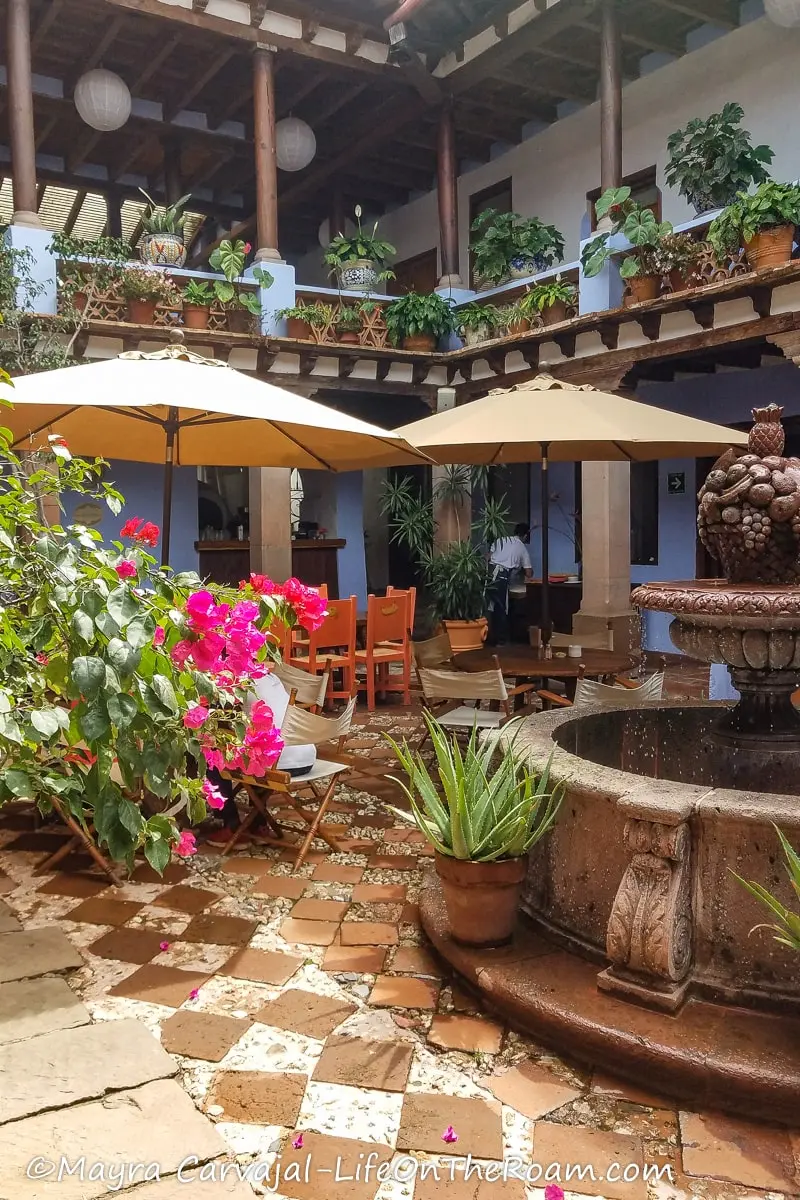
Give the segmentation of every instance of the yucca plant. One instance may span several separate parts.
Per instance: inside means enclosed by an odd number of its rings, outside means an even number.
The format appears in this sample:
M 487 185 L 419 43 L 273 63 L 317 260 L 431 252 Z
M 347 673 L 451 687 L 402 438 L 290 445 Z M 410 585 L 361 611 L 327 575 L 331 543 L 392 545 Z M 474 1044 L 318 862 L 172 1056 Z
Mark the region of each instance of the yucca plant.
M 757 925 L 753 928 L 767 928 L 772 930 L 776 941 L 796 951 L 800 951 L 800 913 L 791 911 L 761 884 L 753 881 L 747 881 L 734 872 L 738 881 L 778 919 L 775 924 Z M 775 826 L 786 860 L 786 869 L 793 891 L 800 901 L 800 856 L 792 847 L 783 833 Z
M 396 816 L 415 824 L 440 855 L 474 863 L 495 863 L 501 860 L 522 858 L 553 827 L 563 796 L 563 784 L 549 789 L 549 764 L 538 780 L 514 754 L 506 749 L 493 769 L 497 746 L 495 737 L 486 737 L 481 745 L 474 727 L 463 752 L 456 735 L 448 736 L 433 716 L 423 713 L 435 754 L 435 777 L 418 751 L 388 738 L 409 782 L 399 781 L 411 805 L 411 814 L 395 809 Z M 518 720 L 505 725 L 505 733 L 518 731 Z

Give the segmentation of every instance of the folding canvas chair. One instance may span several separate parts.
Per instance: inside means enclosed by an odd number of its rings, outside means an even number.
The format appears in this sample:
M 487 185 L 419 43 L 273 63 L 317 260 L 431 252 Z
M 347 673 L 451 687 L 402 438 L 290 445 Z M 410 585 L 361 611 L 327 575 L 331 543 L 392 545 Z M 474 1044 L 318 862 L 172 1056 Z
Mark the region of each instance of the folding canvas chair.
M 534 710 L 525 708 L 513 711 L 511 698 L 534 691 L 533 683 L 521 684 L 509 689 L 502 674 L 498 658 L 494 656 L 494 668 L 479 672 L 470 672 L 437 668 L 418 667 L 417 672 L 422 690 L 425 710 L 444 728 L 455 733 L 471 733 L 475 727 L 481 730 L 497 730 L 513 717 Z M 494 702 L 495 708 L 490 710 L 479 707 L 482 701 Z M 429 735 L 427 727 L 416 749 L 423 745 Z
M 376 690 L 383 696 L 386 692 L 403 692 L 404 704 L 410 705 L 411 639 L 409 616 L 411 605 L 411 595 L 409 591 L 392 593 L 382 597 L 372 595 L 368 596 L 366 636 L 366 649 L 356 651 L 356 661 L 366 665 L 366 681 L 358 687 L 366 689 L 368 711 L 374 711 Z M 402 663 L 402 672 L 400 676 L 391 676 L 389 668 L 392 663 Z
M 309 633 L 307 642 L 293 646 L 289 664 L 314 674 L 326 671 L 330 673 L 327 695 L 328 700 L 348 700 L 353 696 L 355 688 L 357 598 L 353 595 L 348 599 L 329 601 L 328 613 L 319 629 Z M 337 689 L 334 679 L 334 673 L 337 669 L 342 671 L 342 687 Z
M 313 766 L 301 775 L 292 775 L 276 768 L 257 779 L 247 776 L 230 776 L 236 786 L 245 790 L 251 803 L 251 809 L 221 852 L 228 855 L 260 815 L 275 835 L 260 837 L 264 843 L 284 847 L 288 846 L 283 831 L 268 811 L 270 795 L 284 797 L 284 805 L 290 807 L 309 828 L 299 848 L 293 867 L 294 872 L 301 866 L 315 837 L 322 837 L 334 852 L 341 852 L 337 840 L 322 823 L 339 778 L 350 769 L 349 765 L 332 758 L 318 758 Z M 286 745 L 321 745 L 336 741 L 336 754 L 341 749 L 351 727 L 356 701 L 354 696 L 340 715 L 331 718 L 310 712 L 294 704 L 290 704 L 281 727 L 281 734 Z M 303 801 L 314 803 L 316 810 L 312 816 L 303 808 Z
M 614 685 L 588 679 L 581 673 L 577 679 L 574 701 L 548 690 L 540 690 L 536 693 L 542 701 L 544 708 L 582 706 L 589 704 L 601 704 L 607 707 L 633 707 L 642 702 L 662 699 L 665 674 L 662 670 L 655 673 L 639 685 L 619 677 Z M 582 663 L 579 669 L 583 673 Z
M 438 667 L 446 667 L 453 670 L 458 669 L 454 661 L 452 648 L 447 632 L 443 632 L 428 639 L 412 643 L 412 660 L 417 670 L 421 667 L 433 668 Z
M 304 669 L 282 661 L 273 665 L 272 672 L 282 683 L 296 705 L 318 712 L 323 707 L 330 677 L 330 670 L 326 669 L 322 675 L 312 674 Z

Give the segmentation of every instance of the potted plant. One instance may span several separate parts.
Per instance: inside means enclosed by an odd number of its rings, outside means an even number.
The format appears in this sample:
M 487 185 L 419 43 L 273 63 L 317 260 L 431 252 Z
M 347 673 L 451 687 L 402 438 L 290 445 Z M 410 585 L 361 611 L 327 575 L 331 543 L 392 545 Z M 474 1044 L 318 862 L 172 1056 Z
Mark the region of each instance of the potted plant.
M 174 205 L 160 206 L 140 187 L 150 206 L 141 217 L 144 233 L 138 247 L 141 260 L 147 264 L 180 267 L 184 265 L 186 258 L 186 251 L 183 237 L 186 215 L 183 210 L 192 194 L 187 194 L 179 199 Z
M 416 825 L 434 849 L 435 868 L 441 883 L 451 935 L 457 941 L 471 946 L 488 947 L 506 944 L 511 940 L 522 887 L 527 872 L 529 852 L 554 826 L 563 795 L 563 784 L 550 791 L 548 769 L 537 781 L 513 751 L 514 722 L 506 726 L 513 742 L 499 753 L 495 736 L 480 741 L 474 728 L 462 753 L 456 734 L 449 738 L 435 719 L 423 711 L 435 754 L 436 768 L 434 775 L 419 752 L 388 738 L 409 782 L 399 781 L 409 801 L 411 814 L 393 808 L 396 816 Z
M 774 895 L 759 883 L 745 880 L 733 871 L 738 881 L 776 917 L 777 923 L 766 927 L 772 930 L 776 941 L 796 951 L 800 951 L 800 912 L 794 912 L 789 909 Z M 793 848 L 784 834 L 776 825 L 776 830 L 786 861 L 786 870 L 793 892 L 800 902 L 800 856 Z
M 581 257 L 582 268 L 587 278 L 598 275 L 610 257 L 625 253 L 619 270 L 620 276 L 628 285 L 632 302 L 636 303 L 659 296 L 662 276 L 657 251 L 661 239 L 674 231 L 670 222 L 658 222 L 652 210 L 643 207 L 631 198 L 631 188 L 627 186 L 615 189 L 607 189 L 595 204 L 597 219 L 610 218 L 611 229 L 600 234 L 584 247 Z M 631 249 L 623 253 L 609 246 L 609 239 L 616 235 L 622 235 L 630 243 Z
M 476 235 L 471 245 L 474 274 L 481 287 L 497 286 L 509 278 L 523 278 L 561 261 L 564 253 L 564 238 L 555 226 L 546 224 L 536 217 L 526 218 L 515 212 L 502 213 L 490 208 L 479 214 L 472 223 L 471 232 Z
M 576 286 L 557 275 L 552 279 L 540 283 L 529 289 L 518 303 L 523 314 L 540 315 L 545 325 L 555 324 L 567 319 L 568 311 L 577 305 L 578 295 Z
M 529 331 L 531 327 L 531 321 L 529 313 L 522 307 L 522 301 L 518 300 L 512 304 L 505 306 L 503 310 L 505 328 L 508 335 L 513 336 L 519 335 Z
M 297 305 L 277 310 L 276 317 L 287 321 L 287 337 L 298 340 L 309 340 L 311 336 L 311 324 L 310 315 L 312 306 L 301 300 Z
M 503 323 L 501 314 L 498 308 L 491 304 L 472 302 L 458 309 L 456 313 L 457 331 L 467 346 L 472 346 L 488 340 L 497 334 Z
M 754 271 L 781 265 L 791 259 L 795 228 L 800 220 L 800 185 L 768 180 L 758 186 L 753 193 L 740 192 L 734 202 L 726 207 L 713 221 L 708 232 L 708 240 L 720 262 L 744 246 L 749 264 Z
M 58 260 L 59 299 L 78 313 L 84 313 L 90 298 L 107 289 L 120 265 L 131 258 L 131 246 L 124 239 L 102 236 L 92 239 L 83 239 L 57 232 L 52 235 L 50 249 Z
M 244 270 L 247 255 L 251 250 L 251 244 L 240 239 L 233 241 L 225 238 L 209 257 L 209 265 L 224 275 L 224 280 L 215 280 L 212 284 L 216 298 L 225 309 L 228 329 L 234 332 L 249 332 L 252 326 L 252 316 L 261 316 L 261 305 L 258 293 L 245 290 L 237 290 L 235 282 L 240 279 Z M 252 278 L 259 288 L 270 288 L 275 278 L 261 267 L 255 266 L 252 271 Z
M 361 311 L 357 308 L 349 305 L 342 305 L 336 312 L 334 316 L 334 326 L 338 339 L 341 343 L 358 345 L 363 324 Z
M 702 280 L 698 270 L 703 254 L 703 245 L 692 237 L 691 233 L 685 231 L 665 235 L 659 242 L 657 256 L 662 273 L 668 277 L 673 293 L 699 286 Z
M 371 292 L 378 282 L 394 278 L 394 274 L 387 266 L 388 259 L 396 253 L 395 246 L 377 237 L 378 221 L 374 225 L 371 233 L 363 231 L 361 223 L 362 209 L 358 204 L 355 209 L 357 228 L 352 236 L 345 233 L 337 234 L 330 243 L 324 256 L 324 262 L 338 278 L 339 287 L 344 290 Z
M 384 317 L 389 338 L 393 345 L 415 351 L 434 351 L 440 340 L 456 330 L 457 319 L 452 302 L 443 298 L 436 293 L 421 295 L 414 292 L 409 293 L 391 302 L 385 310 Z
M 666 171 L 667 183 L 688 199 L 698 213 L 725 207 L 733 202 L 738 192 L 762 183 L 769 177 L 764 165 L 772 162 L 775 152 L 767 145 L 752 146 L 749 133 L 740 127 L 745 113 L 739 103 L 727 102 L 719 113 L 713 113 L 707 119 L 696 118 L 669 136 L 667 143 L 669 154 Z
M 207 329 L 211 310 L 214 299 L 214 292 L 208 283 L 190 279 L 183 292 L 183 323 L 187 328 L 200 329 Z
M 176 286 L 168 274 L 156 268 L 141 268 L 133 266 L 119 272 L 119 287 L 122 295 L 127 303 L 127 320 L 135 324 L 154 324 L 156 309 L 159 304 L 170 304 L 178 307 L 180 295 Z

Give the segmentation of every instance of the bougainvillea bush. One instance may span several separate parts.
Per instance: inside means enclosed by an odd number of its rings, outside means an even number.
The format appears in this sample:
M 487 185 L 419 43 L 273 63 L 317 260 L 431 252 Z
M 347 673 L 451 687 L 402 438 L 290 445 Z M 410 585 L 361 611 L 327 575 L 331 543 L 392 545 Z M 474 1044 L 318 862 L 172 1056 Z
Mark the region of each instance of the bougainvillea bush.
M 57 800 L 113 859 L 132 865 L 139 849 L 156 871 L 163 871 L 172 853 L 191 854 L 195 840 L 188 828 L 224 802 L 206 774 L 211 766 L 260 776 L 276 762 L 283 745 L 267 704 L 251 703 L 254 682 L 268 670 L 274 640 L 267 633 L 272 620 L 316 628 L 325 614 L 324 600 L 294 579 L 279 587 L 259 576 L 238 592 L 202 585 L 197 575 L 158 569 L 151 552 L 159 542 L 158 526 L 136 517 L 123 524 L 119 540 L 105 548 L 97 531 L 78 526 L 47 525 L 43 508 L 64 492 L 92 494 L 119 513 L 123 498 L 101 479 L 105 463 L 74 460 L 62 438 L 52 437 L 50 452 L 25 456 L 24 463 L 10 451 L 10 431 L 0 430 L 0 781 L 0 805 L 14 798 L 34 800 L 46 814 Z

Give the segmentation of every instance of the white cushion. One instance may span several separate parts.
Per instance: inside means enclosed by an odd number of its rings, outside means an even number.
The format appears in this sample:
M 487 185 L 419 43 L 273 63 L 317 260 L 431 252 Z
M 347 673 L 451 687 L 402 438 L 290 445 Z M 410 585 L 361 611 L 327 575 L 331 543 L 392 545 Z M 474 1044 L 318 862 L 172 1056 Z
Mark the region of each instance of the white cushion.
M 505 718 L 505 712 L 494 712 L 475 708 L 464 705 L 437 717 L 438 723 L 444 727 L 470 729 L 475 726 L 479 729 L 497 729 Z

